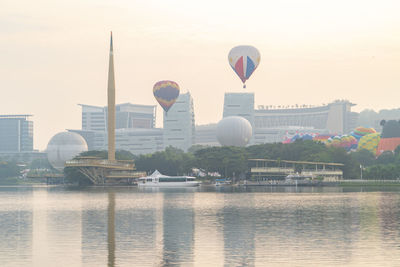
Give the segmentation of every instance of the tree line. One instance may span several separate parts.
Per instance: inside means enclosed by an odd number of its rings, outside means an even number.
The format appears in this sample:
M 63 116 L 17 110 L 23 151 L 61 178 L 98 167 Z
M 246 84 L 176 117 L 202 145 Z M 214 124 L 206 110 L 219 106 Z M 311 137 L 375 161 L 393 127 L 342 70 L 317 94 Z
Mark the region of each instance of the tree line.
M 364 172 L 364 178 L 379 178 L 384 176 L 389 179 L 400 176 L 395 165 L 399 165 L 398 162 L 399 158 L 398 153 L 390 155 L 384 153 L 377 160 L 372 153 L 366 150 L 356 152 L 348 153 L 342 148 L 332 147 L 326 147 L 324 144 L 307 140 L 298 140 L 289 144 L 275 143 L 256 145 L 245 147 L 205 147 L 197 145 L 190 148 L 188 152 L 172 147 L 168 147 L 164 150 L 150 154 L 135 156 L 131 153 L 127 151 L 117 151 L 116 156 L 117 159 L 134 160 L 137 171 L 144 171 L 150 174 L 157 169 L 157 170 L 166 175 L 192 175 L 193 168 L 201 169 L 205 173 L 213 173 L 217 172 L 225 177 L 245 177 L 249 178 L 249 159 L 266 159 L 321 162 L 332 163 L 342 163 L 343 175 L 345 179 L 356 179 L 360 178 L 362 169 Z M 102 158 L 107 158 L 107 151 L 89 151 L 81 154 L 81 156 L 96 156 Z M 77 174 L 72 170 L 67 170 L 68 174 Z M 360 165 L 364 167 L 360 170 Z

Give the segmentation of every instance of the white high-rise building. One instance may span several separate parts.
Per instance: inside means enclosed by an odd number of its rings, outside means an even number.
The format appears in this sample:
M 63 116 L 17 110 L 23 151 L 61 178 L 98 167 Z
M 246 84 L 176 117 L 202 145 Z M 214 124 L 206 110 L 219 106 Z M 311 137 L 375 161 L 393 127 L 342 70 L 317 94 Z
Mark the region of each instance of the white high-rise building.
M 195 122 L 194 113 L 193 100 L 189 92 L 184 94 L 180 94 L 174 105 L 170 109 L 168 113 L 164 112 L 163 129 L 164 127 L 164 147 L 172 146 L 186 151 L 194 144 L 195 140 Z
M 127 103 L 116 105 L 116 129 L 135 128 L 141 128 L 150 129 L 155 127 L 156 105 L 142 105 Z M 82 108 L 82 130 L 99 131 L 106 131 L 107 127 L 107 107 L 103 107 L 80 104 Z
M 239 116 L 244 118 L 248 120 L 253 127 L 254 123 L 254 93 L 225 93 L 224 102 L 223 117 L 235 116 Z

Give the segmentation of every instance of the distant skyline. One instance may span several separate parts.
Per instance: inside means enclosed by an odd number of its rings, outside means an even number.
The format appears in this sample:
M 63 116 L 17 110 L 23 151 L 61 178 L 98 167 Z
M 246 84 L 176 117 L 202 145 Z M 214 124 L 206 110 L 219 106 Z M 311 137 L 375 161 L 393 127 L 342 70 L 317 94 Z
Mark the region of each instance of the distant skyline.
M 400 1 L 323 0 L 239 1 L 199 1 L 170 0 L 158 1 L 120 0 L 110 2 L 105 0 L 69 1 L 42 0 L 36 1 L 17 1 L 3 0 L 0 11 L 0 39 L 2 96 L 0 100 L 0 114 L 34 114 L 34 145 L 36 149 L 43 150 L 53 135 L 66 129 L 81 129 L 81 109 L 77 103 L 101 106 L 106 106 L 109 33 L 113 30 L 117 103 L 131 102 L 136 104 L 157 105 L 151 89 L 157 81 L 167 79 L 176 81 L 180 86 L 182 92 L 190 91 L 194 100 L 196 124 L 216 123 L 222 118 L 224 92 L 255 92 L 255 105 L 292 105 L 299 104 L 318 105 L 340 99 L 346 99 L 357 104 L 353 109 L 359 111 L 367 109 L 399 108 L 400 72 Z M 251 44 L 261 52 L 261 63 L 247 83 L 247 89 L 242 89 L 242 83 L 229 66 L 227 56 L 230 48 L 243 44 Z M 157 107 L 157 127 L 162 125 L 162 109 Z

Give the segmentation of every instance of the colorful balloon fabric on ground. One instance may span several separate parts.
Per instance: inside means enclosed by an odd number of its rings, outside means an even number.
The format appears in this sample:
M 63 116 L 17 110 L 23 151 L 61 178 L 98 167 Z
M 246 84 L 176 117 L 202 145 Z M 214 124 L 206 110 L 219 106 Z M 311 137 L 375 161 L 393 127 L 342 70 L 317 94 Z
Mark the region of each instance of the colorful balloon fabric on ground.
M 153 88 L 153 92 L 154 96 L 162 108 L 167 112 L 175 102 L 179 95 L 180 90 L 179 86 L 176 82 L 167 80 L 163 80 L 165 81 L 160 81 L 155 84 Z
M 359 141 L 358 146 L 358 150 L 359 150 L 365 149 L 371 152 L 375 155 L 377 151 L 377 148 L 381 138 L 379 133 L 374 133 L 363 136 Z
M 376 133 L 376 130 L 374 128 L 362 127 L 357 127 L 353 132 L 352 130 L 351 135 L 355 137 L 355 138 L 359 140 L 364 136 L 370 134 Z
M 357 148 L 358 143 L 357 139 L 353 136 L 349 135 L 345 135 L 341 136 L 335 136 L 331 138 L 328 139 L 326 143 L 327 146 L 339 147 L 343 147 L 344 148 L 348 151 L 353 150 Z
M 325 143 L 327 142 L 330 137 L 331 139 L 331 135 L 318 135 L 313 137 L 313 141 L 318 142 Z
M 260 63 L 260 53 L 255 47 L 251 46 L 236 46 L 230 50 L 228 57 L 229 63 L 232 68 L 236 73 L 242 81 L 245 89 L 245 83 L 249 78 Z

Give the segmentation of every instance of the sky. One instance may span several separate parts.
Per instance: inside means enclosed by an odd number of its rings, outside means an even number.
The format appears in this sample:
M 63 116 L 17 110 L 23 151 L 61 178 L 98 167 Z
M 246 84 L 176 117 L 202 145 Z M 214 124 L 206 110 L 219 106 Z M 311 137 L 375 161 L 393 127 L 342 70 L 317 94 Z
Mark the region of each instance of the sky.
M 353 110 L 393 108 L 400 108 L 400 0 L 272 0 L 220 1 L 212 0 L 71 0 L 67 1 L 51 0 L 0 0 L 0 75 L 1 83 L 0 114 L 32 114 L 34 123 L 34 149 L 44 150 L 52 136 L 64 129 L 81 129 L 81 109 L 78 104 L 105 106 L 107 102 L 106 98 L 109 42 L 110 31 L 113 30 L 116 85 L 116 103 L 157 104 L 152 92 L 153 85 L 160 80 L 174 80 L 179 84 L 182 92 L 190 92 L 194 100 L 196 124 L 217 123 L 222 117 L 224 92 L 255 92 L 255 105 L 293 105 L 298 104 L 319 105 L 329 103 L 337 99 L 346 99 L 356 104 Z M 254 45 L 261 53 L 261 62 L 247 83 L 247 88 L 243 90 L 241 82 L 228 64 L 227 56 L 231 48 L 238 45 Z M 157 107 L 157 126 L 162 128 L 162 109 Z

